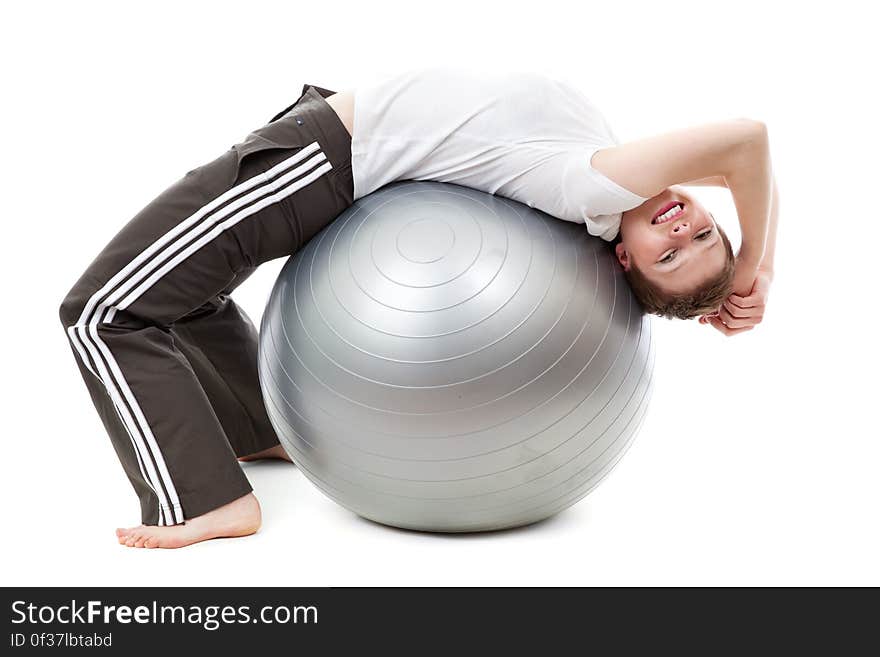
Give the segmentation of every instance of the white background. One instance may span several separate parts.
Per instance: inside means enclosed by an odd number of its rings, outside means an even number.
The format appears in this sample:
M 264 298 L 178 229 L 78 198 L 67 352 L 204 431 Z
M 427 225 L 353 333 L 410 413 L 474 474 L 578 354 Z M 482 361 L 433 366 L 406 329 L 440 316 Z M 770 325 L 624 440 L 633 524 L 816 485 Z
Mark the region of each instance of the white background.
M 877 388 L 878 119 L 876 23 L 854 3 L 556 2 L 252 2 L 4 3 L 0 18 L 2 67 L 3 297 L 2 527 L 0 583 L 7 585 L 299 585 L 880 584 L 880 448 L 876 426 Z M 176 551 L 126 549 L 115 543 L 113 528 L 139 523 L 138 507 L 76 368 L 56 312 L 64 295 L 105 243 L 130 217 L 184 172 L 216 156 L 298 97 L 302 83 L 345 89 L 420 64 L 442 63 L 534 70 L 577 84 L 602 108 L 623 140 L 705 121 L 748 115 L 768 123 L 782 202 L 775 280 L 764 324 L 746 334 L 728 339 L 706 325 L 655 320 L 658 355 L 654 399 L 640 436 L 617 470 L 592 494 L 569 511 L 531 528 L 490 535 L 438 536 L 389 529 L 358 519 L 320 495 L 293 466 L 277 463 L 246 466 L 264 510 L 264 528 L 251 538 L 210 542 Z M 265 265 L 235 295 L 256 322 L 282 262 Z M 696 191 L 738 244 L 736 217 L 726 192 Z

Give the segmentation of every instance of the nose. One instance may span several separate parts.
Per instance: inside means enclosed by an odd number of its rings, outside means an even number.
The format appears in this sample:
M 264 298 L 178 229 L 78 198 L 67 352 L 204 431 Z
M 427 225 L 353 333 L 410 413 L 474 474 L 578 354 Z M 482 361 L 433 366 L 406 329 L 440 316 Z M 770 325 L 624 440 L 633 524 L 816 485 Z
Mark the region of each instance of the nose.
M 674 224 L 671 229 L 673 237 L 679 237 L 687 235 L 691 229 L 688 220 L 684 220 Z

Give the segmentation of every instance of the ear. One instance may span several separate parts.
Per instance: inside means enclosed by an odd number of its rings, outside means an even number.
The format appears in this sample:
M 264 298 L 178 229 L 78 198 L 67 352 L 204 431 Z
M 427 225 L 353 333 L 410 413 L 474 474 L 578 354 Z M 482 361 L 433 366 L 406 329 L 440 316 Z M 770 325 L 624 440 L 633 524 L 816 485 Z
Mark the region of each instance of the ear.
M 625 271 L 629 271 L 630 267 L 630 261 L 629 256 L 623 244 L 622 243 L 618 243 L 615 248 L 615 252 L 618 259 L 624 270 Z

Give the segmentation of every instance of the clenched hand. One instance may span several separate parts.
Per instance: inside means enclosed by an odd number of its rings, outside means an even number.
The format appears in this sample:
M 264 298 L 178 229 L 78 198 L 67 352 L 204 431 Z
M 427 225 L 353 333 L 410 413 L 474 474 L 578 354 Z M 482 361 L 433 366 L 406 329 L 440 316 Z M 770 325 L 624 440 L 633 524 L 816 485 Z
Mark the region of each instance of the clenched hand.
M 709 323 L 718 330 L 728 336 L 734 335 L 751 330 L 762 321 L 773 276 L 772 272 L 759 269 L 755 277 L 751 290 L 747 296 L 732 294 L 728 296 L 719 310 L 714 313 L 700 317 L 699 322 L 703 324 Z

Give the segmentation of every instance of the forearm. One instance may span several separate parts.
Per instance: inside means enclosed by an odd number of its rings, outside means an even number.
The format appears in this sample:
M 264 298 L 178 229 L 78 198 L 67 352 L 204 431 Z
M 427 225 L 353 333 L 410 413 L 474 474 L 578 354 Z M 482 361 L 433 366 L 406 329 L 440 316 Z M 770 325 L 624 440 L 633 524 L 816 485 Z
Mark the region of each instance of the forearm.
M 774 175 L 772 183 L 772 198 L 764 255 L 759 266 L 759 269 L 769 272 L 772 278 L 774 268 L 774 259 L 778 221 L 779 207 L 779 197 L 777 183 Z
M 730 171 L 724 175 L 725 180 L 733 198 L 741 228 L 742 242 L 738 259 L 745 264 L 753 265 L 756 269 L 763 261 L 768 244 L 773 179 L 769 145 L 766 128 L 756 132 L 754 138 L 743 144 L 733 161 Z

